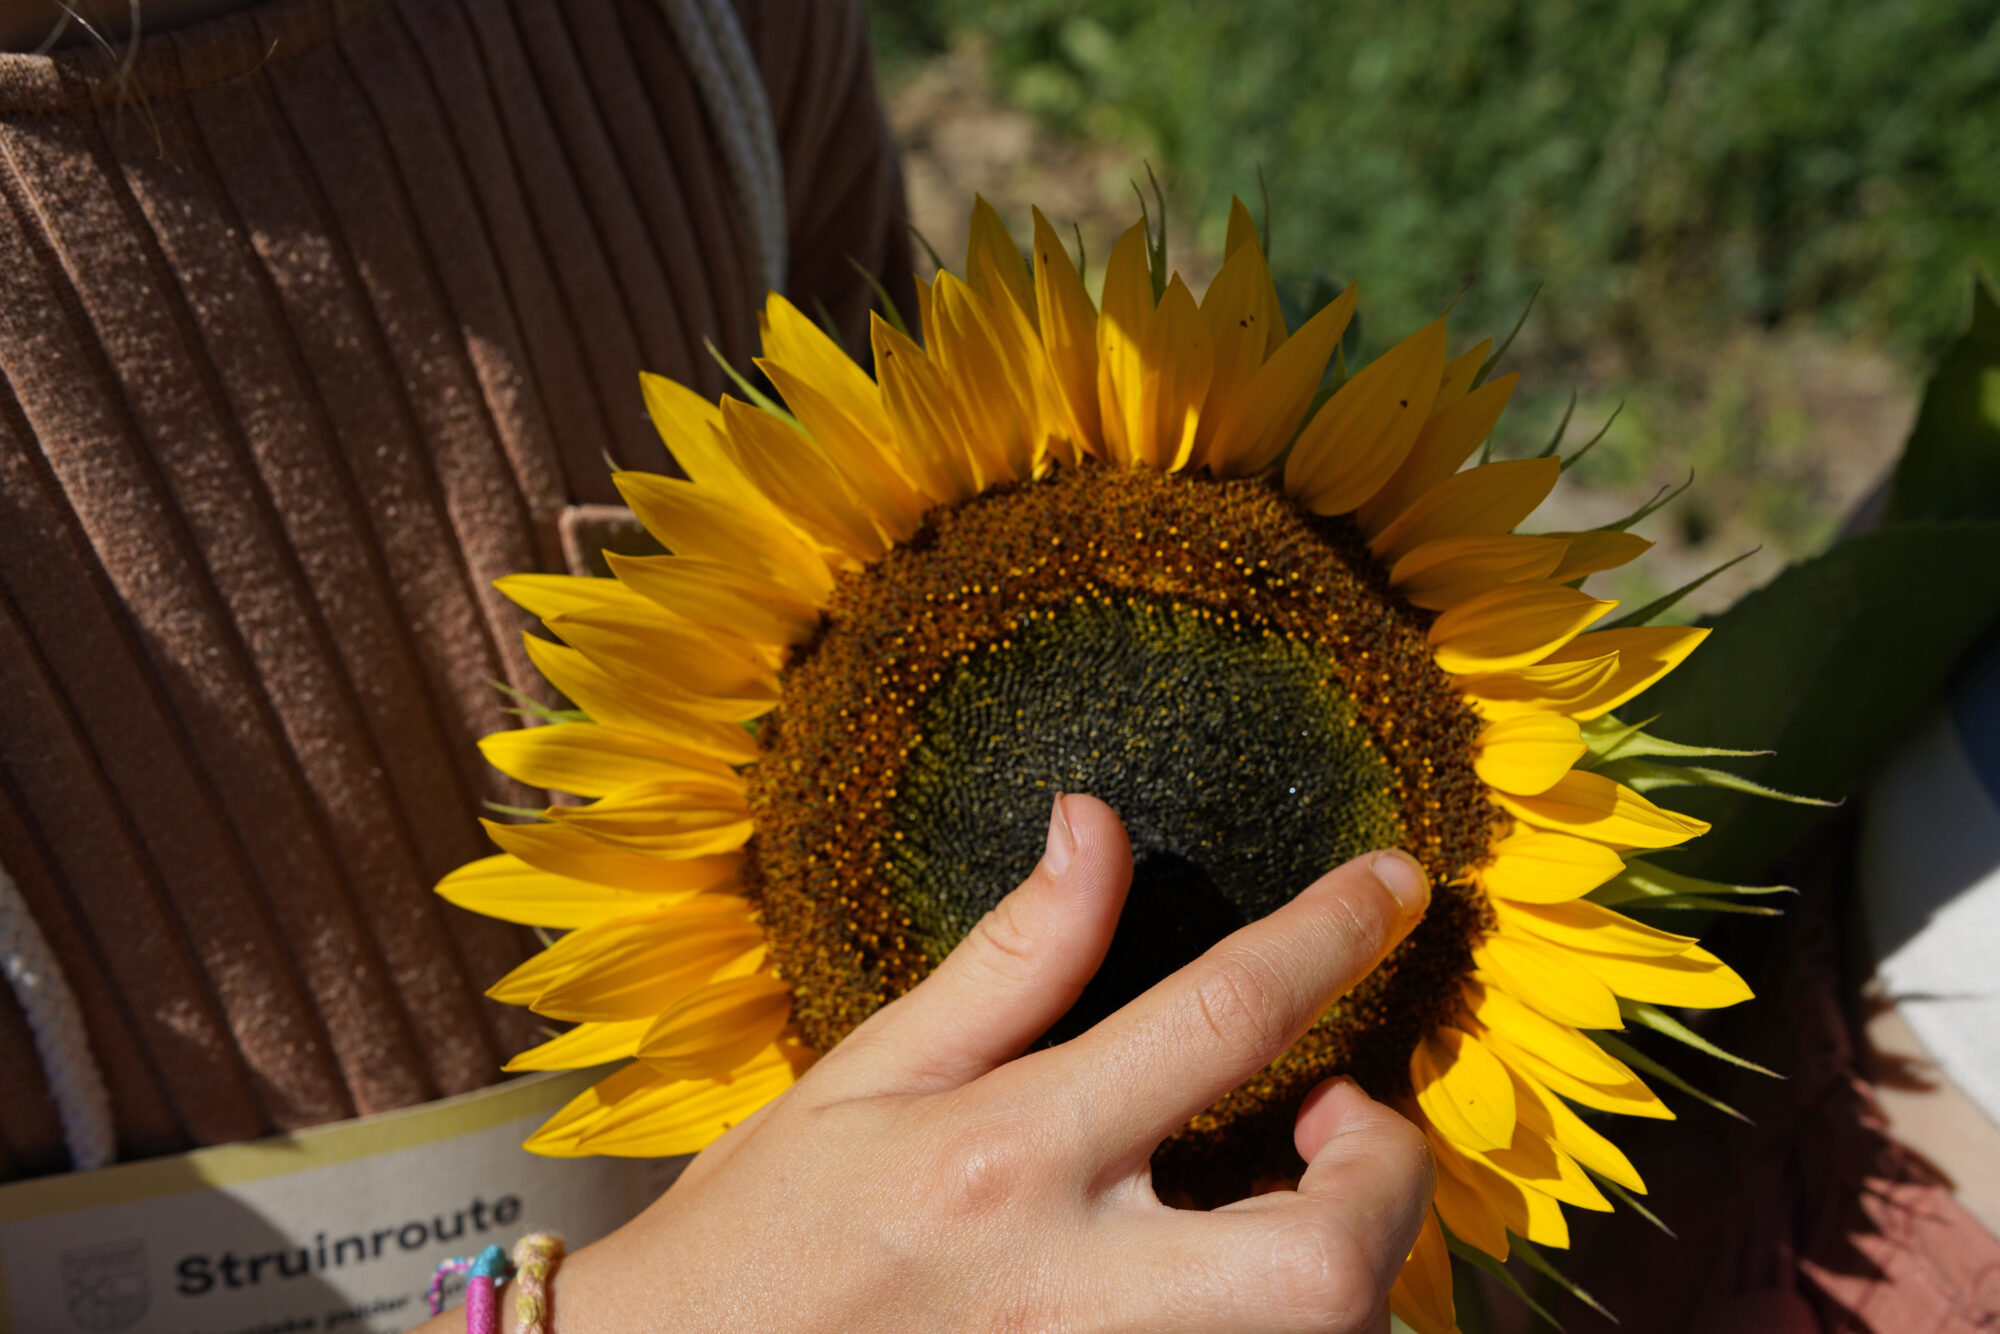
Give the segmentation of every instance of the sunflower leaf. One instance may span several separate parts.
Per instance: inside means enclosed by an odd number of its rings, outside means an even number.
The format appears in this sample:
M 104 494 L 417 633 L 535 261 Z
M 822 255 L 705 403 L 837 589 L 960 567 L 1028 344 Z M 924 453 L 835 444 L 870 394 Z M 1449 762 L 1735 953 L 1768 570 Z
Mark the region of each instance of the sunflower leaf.
M 1607 436 L 1613 425 L 1622 413 L 1625 403 L 1622 399 L 1599 431 L 1574 452 L 1561 462 L 1561 471 L 1566 472 L 1577 464 L 1588 453 Z
M 1702 766 L 1664 764 L 1650 760 L 1634 757 L 1623 758 L 1595 766 L 1596 772 L 1643 794 L 1664 789 L 1699 786 L 1743 792 L 1773 800 L 1820 807 L 1837 806 L 1839 802 L 1782 792 L 1726 771 Z
M 1646 625 L 1718 575 L 1760 551 L 1762 546 L 1751 549 L 1721 564 L 1663 596 L 1596 629 L 1611 630 Z
M 850 253 L 847 258 L 850 265 L 869 285 L 874 293 L 883 317 L 897 332 L 914 339 L 893 297 L 878 277 Z
M 1621 1202 L 1670 1238 L 1678 1241 L 1678 1234 L 1625 1188 L 1618 1183 L 1585 1168 L 1597 1184 L 1612 1194 Z
M 1467 1262 L 1494 1278 L 1501 1286 L 1559 1334 L 1564 1334 L 1564 1327 L 1548 1311 L 1535 1301 L 1503 1263 L 1459 1239 L 1445 1229 L 1446 1245 L 1451 1254 Z
M 1964 332 L 1947 348 L 1925 388 L 1922 404 L 1894 477 L 1893 489 L 1884 514 L 1885 524 L 1926 519 L 2000 518 L 2000 383 L 2000 299 L 1985 274 L 1976 272 L 1971 285 L 1970 316 Z
M 1924 522 L 1894 525 L 1843 543 L 1819 558 L 1794 566 L 1715 620 L 1716 633 L 1677 670 L 1626 707 L 1635 716 L 1656 712 L 1684 742 L 1768 749 L 1777 753 L 1744 766 L 1745 772 L 1769 787 L 1836 799 L 1855 793 L 1891 747 L 1907 736 L 1965 653 L 2000 612 L 2000 521 Z M 1674 807 L 1716 826 L 1690 847 L 1682 864 L 1693 874 L 1758 873 L 1790 847 L 1821 818 L 1817 808 L 1750 806 L 1752 795 L 1713 789 L 1689 792 Z
M 1677 487 L 1662 486 L 1649 501 L 1645 502 L 1623 519 L 1602 525 L 1592 531 L 1626 531 L 1675 499 L 1693 485 L 1695 473 L 1691 469 L 1686 480 Z
M 1509 349 L 1524 326 L 1544 284 L 1537 282 L 1515 324 L 1501 344 L 1481 365 L 1471 380 L 1470 389 L 1476 389 L 1483 385 L 1489 375 Z
M 1619 997 L 1618 1004 L 1621 1015 L 1695 1050 L 1747 1070 L 1777 1079 L 1786 1078 L 1776 1072 L 1722 1049 L 1655 1005 Z
M 752 404 L 763 410 L 781 418 L 795 427 L 800 426 L 795 417 L 779 402 L 759 389 L 731 364 L 713 341 L 705 338 L 704 345 L 725 374 Z
M 1578 401 L 1578 391 L 1573 388 L 1568 403 L 1547 445 L 1534 458 L 1545 458 L 1555 455 L 1570 423 Z
M 1617 1317 L 1583 1288 L 1552 1265 L 1534 1247 L 1524 1240 L 1517 1239 L 1512 1245 L 1513 1251 L 1532 1268 L 1614 1324 L 1619 1324 Z
M 1650 1074 L 1678 1090 L 1731 1117 L 1749 1125 L 1756 1124 L 1749 1117 L 1717 1098 L 1700 1090 L 1681 1076 L 1630 1045 L 1605 1032 L 1593 1030 L 1587 1034 L 1607 1051 L 1631 1066 Z

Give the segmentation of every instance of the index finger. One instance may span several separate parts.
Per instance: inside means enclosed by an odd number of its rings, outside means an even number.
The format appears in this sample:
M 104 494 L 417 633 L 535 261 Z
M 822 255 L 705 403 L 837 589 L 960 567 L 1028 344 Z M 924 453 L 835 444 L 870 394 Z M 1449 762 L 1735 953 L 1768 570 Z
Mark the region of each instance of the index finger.
M 1166 1136 L 1281 1054 L 1333 1003 L 1372 970 L 1421 917 L 1430 897 L 1427 876 L 1410 855 L 1394 850 L 1363 854 L 1320 878 L 1286 905 L 1232 934 L 1081 1036 L 1042 1054 L 1038 1075 L 1062 1096 L 1075 1098 L 1085 1155 L 1099 1167 L 1142 1163 Z

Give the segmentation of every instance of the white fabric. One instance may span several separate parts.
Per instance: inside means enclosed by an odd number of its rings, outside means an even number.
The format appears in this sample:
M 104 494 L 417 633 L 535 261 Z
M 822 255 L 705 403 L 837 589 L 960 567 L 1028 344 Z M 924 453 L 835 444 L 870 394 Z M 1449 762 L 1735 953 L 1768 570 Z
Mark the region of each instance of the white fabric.
M 0 968 L 28 1021 L 75 1169 L 90 1170 L 108 1165 L 115 1157 L 115 1135 L 109 1096 L 88 1042 L 76 997 L 12 878 L 0 867 Z
M 687 62 L 721 144 L 731 181 L 743 211 L 757 270 L 753 306 L 762 308 L 766 291 L 784 291 L 787 268 L 787 223 L 782 158 L 764 87 L 753 55 L 730 0 L 658 0 Z
M 2000 803 L 1982 782 L 1950 713 L 1939 709 L 1898 754 L 1871 790 L 1861 858 L 1861 886 L 1881 984 L 1945 1074 L 1995 1123 L 2000 1125 Z

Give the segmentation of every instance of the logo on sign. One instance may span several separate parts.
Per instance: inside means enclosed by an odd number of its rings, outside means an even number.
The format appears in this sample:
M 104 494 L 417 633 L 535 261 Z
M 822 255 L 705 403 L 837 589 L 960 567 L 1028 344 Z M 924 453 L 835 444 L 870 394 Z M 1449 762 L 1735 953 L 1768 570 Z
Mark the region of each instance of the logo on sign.
M 92 1334 L 123 1329 L 135 1323 L 147 1311 L 148 1299 L 145 1246 L 141 1240 L 125 1240 L 61 1252 L 61 1265 L 67 1311 L 75 1327 Z

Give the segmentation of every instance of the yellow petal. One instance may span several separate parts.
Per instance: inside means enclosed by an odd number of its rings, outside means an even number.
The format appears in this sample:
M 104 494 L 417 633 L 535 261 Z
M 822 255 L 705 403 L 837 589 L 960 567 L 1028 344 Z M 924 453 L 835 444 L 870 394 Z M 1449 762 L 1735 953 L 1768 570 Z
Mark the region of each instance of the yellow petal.
M 1582 900 L 1542 905 L 1510 903 L 1503 900 L 1493 903 L 1502 931 L 1525 932 L 1565 948 L 1644 958 L 1665 958 L 1679 955 L 1698 943 L 1695 938 L 1658 930 L 1597 904 Z
M 1026 266 L 1019 250 L 997 212 L 983 196 L 976 194 L 970 225 L 966 254 L 966 281 L 971 288 L 993 305 L 1006 298 L 1024 312 L 1031 312 L 1035 305 Z
M 1454 1334 L 1456 1327 L 1450 1255 L 1435 1213 L 1426 1209 L 1423 1225 L 1413 1248 L 1392 1286 L 1389 1300 L 1392 1311 L 1417 1334 Z
M 1569 641 L 1618 603 L 1597 599 L 1563 586 L 1538 581 L 1505 586 L 1477 596 L 1438 615 L 1428 634 L 1439 666 L 1455 674 L 1488 673 L 1528 666 Z
M 1446 334 L 1442 318 L 1391 348 L 1344 384 L 1302 430 L 1286 463 L 1284 482 L 1287 493 L 1312 512 L 1325 515 L 1347 513 L 1375 494 L 1406 459 L 1426 421 L 1440 381 L 1445 358 Z
M 1510 1251 L 1505 1220 L 1497 1204 L 1456 1172 L 1445 1169 L 1441 1161 L 1437 1174 L 1434 1204 L 1445 1226 L 1462 1241 L 1499 1260 L 1506 1260 Z
M 616 580 L 599 577 L 528 573 L 505 576 L 493 582 L 493 587 L 532 615 L 544 619 L 569 612 L 609 607 L 632 608 L 643 606 L 644 600 Z
M 1540 793 L 1555 785 L 1588 750 L 1577 722 L 1559 714 L 1529 714 L 1489 723 L 1479 735 L 1473 769 L 1483 782 L 1501 791 L 1522 794 Z
M 754 739 L 737 724 L 697 715 L 677 694 L 652 693 L 635 683 L 615 677 L 575 649 L 531 635 L 523 635 L 527 654 L 540 673 L 562 694 L 572 700 L 597 723 L 656 734 L 666 744 L 736 764 L 756 759 Z
M 1490 435 L 1518 383 L 1518 374 L 1505 376 L 1467 395 L 1462 382 L 1457 384 L 1458 396 L 1453 396 L 1453 375 L 1463 368 L 1464 357 L 1448 363 L 1433 410 L 1405 460 L 1392 477 L 1356 514 L 1363 534 L 1373 537 L 1426 493 L 1450 478 Z
M 1035 297 L 1040 336 L 1051 372 L 1069 418 L 1072 437 L 1078 448 L 1093 454 L 1100 451 L 1096 325 L 1098 316 L 1072 260 L 1044 216 L 1034 209 L 1035 237 Z
M 940 272 L 934 286 L 933 306 L 935 325 L 928 345 L 975 468 L 979 489 L 1030 477 L 1044 440 L 1044 390 L 1039 381 L 1046 369 L 1039 349 L 1024 344 L 1038 341 L 1022 315 L 1011 307 L 997 311 L 952 274 Z
M 664 444 L 685 475 L 708 496 L 727 503 L 747 515 L 769 522 L 774 512 L 770 500 L 745 476 L 723 446 L 720 409 L 686 386 L 652 373 L 640 372 L 643 399 Z
M 630 557 L 607 551 L 604 558 L 619 582 L 654 604 L 699 625 L 732 633 L 757 646 L 787 648 L 810 639 L 821 621 L 818 610 L 809 602 L 771 582 L 754 577 L 713 560 L 679 556 Z
M 896 455 L 919 492 L 933 505 L 958 503 L 978 493 L 980 482 L 950 393 L 938 369 L 920 347 L 876 316 L 870 317 L 876 369 Z M 920 283 L 921 293 L 930 290 Z
M 1371 540 L 1370 551 L 1391 566 L 1418 545 L 1445 537 L 1501 534 L 1510 532 L 1546 498 L 1560 478 L 1560 461 L 1554 458 L 1500 461 L 1448 476 L 1423 493 Z
M 1563 559 L 1565 545 L 1561 539 L 1507 535 L 1447 538 L 1422 544 L 1398 561 L 1391 572 L 1390 585 L 1409 603 L 1432 610 L 1444 610 L 1495 588 L 1524 581 L 1548 579 Z
M 1599 716 L 1631 699 L 1679 665 L 1710 633 L 1709 629 L 1689 627 L 1630 627 L 1585 634 L 1548 656 L 1546 665 L 1566 664 L 1616 651 L 1619 659 L 1617 670 L 1593 691 L 1565 710 L 1584 722 Z
M 651 1024 L 636 1048 L 638 1057 L 660 1073 L 682 1079 L 705 1078 L 727 1073 L 776 1040 L 791 1012 L 791 989 L 787 984 L 765 973 L 715 981 L 675 1002 Z
M 1654 1004 L 1694 1008 L 1720 1008 L 1751 999 L 1754 993 L 1734 970 L 1698 945 L 1672 957 L 1638 958 L 1574 951 L 1578 963 L 1621 997 Z
M 641 1037 L 652 1021 L 644 1019 L 581 1024 L 550 1040 L 516 1055 L 502 1067 L 508 1072 L 577 1069 L 584 1069 L 633 1056 Z
M 811 385 L 818 401 L 844 419 L 859 433 L 874 440 L 887 440 L 889 426 L 876 387 L 859 365 L 816 323 L 782 295 L 770 294 L 761 320 L 764 359 L 795 382 Z M 820 434 L 789 392 L 783 392 L 786 404 L 817 438 Z
M 696 716 L 735 723 L 766 714 L 780 699 L 779 683 L 768 661 L 747 642 L 649 605 L 643 612 L 606 608 L 568 613 L 548 620 L 549 629 L 609 672 L 633 682 L 636 687 L 656 690 Z
M 1489 337 L 1457 356 L 1447 361 L 1441 383 L 1438 398 L 1433 407 L 1433 416 L 1440 414 L 1466 397 L 1472 390 L 1471 381 L 1491 352 L 1493 340 Z M 1502 377 L 1518 380 L 1518 376 Z
M 1551 1090 L 1580 1105 L 1598 1110 L 1650 1119 L 1676 1120 L 1674 1113 L 1635 1075 L 1630 1075 L 1620 1084 L 1600 1084 L 1578 1078 L 1562 1068 L 1544 1061 L 1496 1034 L 1489 1034 L 1485 1040 L 1515 1070 L 1538 1079 Z
M 571 932 L 488 991 L 493 999 L 526 1004 L 547 1017 L 580 1021 L 608 1021 L 654 1017 L 682 996 L 711 980 L 726 964 L 763 944 L 764 936 L 746 901 L 720 895 L 703 895 L 653 914 L 600 924 Z M 532 983 L 541 983 L 525 1001 L 516 998 Z M 531 964 L 541 966 L 522 978 Z
M 1471 979 L 1461 985 L 1476 1032 L 1494 1050 L 1494 1035 L 1586 1081 L 1614 1085 L 1628 1081 L 1633 1076 L 1626 1067 L 1573 1027 L 1557 1022 L 1529 1007 L 1502 987 Z
M 817 442 L 777 416 L 731 398 L 722 404 L 728 450 L 743 472 L 778 505 L 789 521 L 818 543 L 824 557 L 832 553 L 848 558 L 844 568 L 854 568 L 880 557 L 891 545 L 873 511 L 859 498 Z M 836 558 L 827 563 L 842 565 Z
M 1143 222 L 1128 228 L 1115 245 L 1107 261 L 1096 331 L 1098 360 L 1097 392 L 1106 458 L 1119 465 L 1130 466 L 1135 462 L 1134 443 L 1142 436 L 1144 363 L 1143 349 L 1154 306 Z
M 477 744 L 489 764 L 526 785 L 596 798 L 660 776 L 661 772 L 697 768 L 722 773 L 730 771 L 727 763 L 670 745 L 653 734 L 584 722 L 565 722 L 517 729 L 488 735 Z
M 817 607 L 825 606 L 834 582 L 825 562 L 789 524 L 775 522 L 733 505 L 689 482 L 626 470 L 613 474 L 613 482 L 642 524 L 674 554 L 711 559 L 782 586 Z
M 657 901 L 643 895 L 557 875 L 532 867 L 513 855 L 499 855 L 476 860 L 452 871 L 435 888 L 439 895 L 455 905 L 500 920 L 566 931 L 642 911 Z
M 1263 365 L 1269 340 L 1264 295 L 1270 279 L 1259 249 L 1253 240 L 1231 251 L 1200 301 L 1200 312 L 1214 350 L 1214 369 L 1190 461 L 1192 466 L 1204 463 L 1219 426 L 1250 406 L 1246 392 L 1257 370 Z
M 1579 1028 L 1621 1028 L 1623 1023 L 1615 997 L 1607 986 L 1568 957 L 1568 953 L 1533 941 L 1502 935 L 1489 935 L 1472 950 L 1476 968 L 1490 975 L 1495 983 L 1553 1020 Z
M 754 829 L 740 780 L 683 769 L 679 775 L 638 784 L 586 805 L 549 807 L 546 818 L 608 841 L 665 858 L 696 858 L 731 852 L 743 846 Z
M 1615 652 L 1574 662 L 1557 664 L 1535 664 L 1505 672 L 1469 674 L 1458 678 L 1456 685 L 1482 717 L 1493 720 L 1536 712 L 1559 712 L 1574 715 L 1577 702 L 1592 698 L 1617 671 L 1620 659 Z
M 773 360 L 760 359 L 755 363 L 770 379 L 790 409 L 894 540 L 903 541 L 916 531 L 931 505 L 894 452 L 891 428 L 872 381 L 864 379 L 869 395 L 866 416 L 859 415 L 857 406 L 828 396 L 822 384 L 809 381 Z
M 1127 440 L 1133 460 L 1169 473 L 1186 468 L 1191 457 L 1203 403 L 1215 370 L 1214 346 L 1191 293 L 1176 274 L 1148 323 L 1141 350 L 1143 369 L 1138 435 Z
M 1652 542 L 1629 533 L 1616 531 L 1551 532 L 1543 536 L 1568 540 L 1569 548 L 1560 565 L 1550 577 L 1554 582 L 1569 582 L 1593 573 L 1622 566 L 1642 555 L 1653 546 Z
M 1224 260 L 1234 257 L 1239 250 L 1247 246 L 1255 249 L 1261 261 L 1265 261 L 1258 228 L 1240 197 L 1233 196 L 1227 222 Z M 1267 262 L 1264 262 L 1261 306 L 1265 313 L 1264 325 L 1266 341 L 1263 357 L 1268 360 L 1287 338 L 1287 330 L 1278 296 Z
M 647 1072 L 643 1079 L 634 1079 L 632 1093 L 611 1101 L 578 1139 L 587 1152 L 620 1156 L 659 1157 L 696 1153 L 788 1089 L 811 1062 L 813 1053 L 793 1042 L 781 1041 L 766 1048 L 724 1077 L 678 1081 L 658 1076 L 642 1063 L 629 1068 Z
M 1494 792 L 1493 800 L 1515 817 L 1531 825 L 1590 838 L 1621 848 L 1660 848 L 1674 846 L 1708 831 L 1708 823 L 1658 807 L 1636 792 L 1596 773 L 1573 770 L 1540 796 L 1516 796 Z
M 1327 362 L 1351 319 L 1358 289 L 1352 286 L 1315 314 L 1253 373 L 1246 388 L 1223 409 L 1212 403 L 1203 410 L 1202 430 L 1214 432 L 1197 450 L 1197 460 L 1218 477 L 1249 476 L 1266 468 L 1292 439 L 1312 402 Z
M 604 841 L 580 829 L 559 823 L 502 824 L 482 818 L 482 824 L 498 847 L 547 873 L 647 895 L 681 899 L 693 894 L 735 887 L 743 864 L 743 856 L 737 852 L 697 858 L 668 858 Z
M 1542 1083 L 1525 1072 L 1514 1068 L 1518 1114 L 1525 1125 L 1553 1142 L 1584 1167 L 1635 1192 L 1646 1194 L 1645 1184 L 1624 1153 L 1584 1121 Z
M 1501 1063 L 1475 1038 L 1457 1028 L 1444 1025 L 1426 1036 L 1411 1055 L 1410 1074 L 1415 1098 L 1431 1123 L 1455 1142 L 1473 1149 L 1496 1149 L 1506 1146 L 1513 1137 L 1514 1115 L 1512 1086 Z
M 1443 1172 L 1452 1172 L 1498 1210 L 1508 1230 L 1538 1245 L 1568 1246 L 1568 1230 L 1559 1205 L 1552 1197 L 1498 1170 L 1474 1154 L 1461 1152 L 1433 1130 L 1426 1133 L 1434 1156 Z
M 1623 871 L 1624 861 L 1617 853 L 1596 841 L 1528 828 L 1519 828 L 1492 845 L 1493 860 L 1477 872 L 1482 887 L 1493 897 L 1528 903 L 1558 903 L 1578 898 Z

